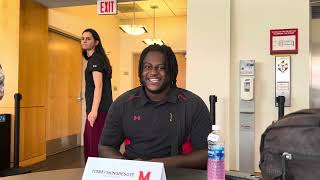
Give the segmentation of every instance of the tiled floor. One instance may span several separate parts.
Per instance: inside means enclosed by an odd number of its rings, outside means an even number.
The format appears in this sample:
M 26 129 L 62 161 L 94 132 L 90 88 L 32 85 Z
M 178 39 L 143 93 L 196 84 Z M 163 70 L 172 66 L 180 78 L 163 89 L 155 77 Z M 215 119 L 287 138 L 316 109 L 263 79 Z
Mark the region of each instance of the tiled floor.
M 78 168 L 84 167 L 85 165 L 83 153 L 83 147 L 78 147 L 71 149 L 54 155 L 48 156 L 46 160 L 33 165 L 28 167 L 32 172 L 46 171 L 53 170 L 61 169 Z

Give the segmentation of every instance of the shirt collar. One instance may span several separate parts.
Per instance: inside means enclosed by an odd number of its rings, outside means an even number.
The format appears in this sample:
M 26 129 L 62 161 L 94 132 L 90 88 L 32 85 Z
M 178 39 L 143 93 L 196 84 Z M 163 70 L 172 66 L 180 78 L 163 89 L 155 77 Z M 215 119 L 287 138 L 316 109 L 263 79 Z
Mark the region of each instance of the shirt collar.
M 171 88 L 168 96 L 167 99 L 162 102 L 163 103 L 158 104 L 158 105 L 163 104 L 167 102 L 173 103 L 177 103 L 178 101 L 178 88 Z M 145 92 L 143 87 L 141 86 L 139 91 L 138 91 L 140 95 L 141 98 L 140 105 L 143 106 L 149 102 L 150 103 L 152 103 L 151 100 L 149 100 Z
M 150 101 L 147 97 L 145 93 L 144 89 L 141 85 L 139 92 L 141 99 L 141 104 L 140 102 L 141 106 L 142 106 L 146 104 L 146 103 Z
M 169 95 L 167 101 L 173 103 L 177 103 L 178 101 L 178 92 L 179 94 L 178 88 L 171 88 L 170 93 L 169 91 Z

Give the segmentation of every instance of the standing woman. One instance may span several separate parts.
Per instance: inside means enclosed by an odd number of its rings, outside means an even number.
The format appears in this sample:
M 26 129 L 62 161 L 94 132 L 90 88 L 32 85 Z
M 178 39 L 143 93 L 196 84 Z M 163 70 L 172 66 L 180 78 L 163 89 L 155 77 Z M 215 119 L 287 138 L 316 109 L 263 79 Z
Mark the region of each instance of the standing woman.
M 105 121 L 108 110 L 112 102 L 112 92 L 111 85 L 112 69 L 108 58 L 102 46 L 100 38 L 98 34 L 95 30 L 91 29 L 87 29 L 83 31 L 81 40 L 82 52 L 83 57 L 87 60 L 87 65 L 85 71 L 85 93 L 86 107 L 87 117 L 85 125 L 84 136 L 84 151 L 85 161 L 89 157 L 98 157 L 98 148 L 99 140 Z

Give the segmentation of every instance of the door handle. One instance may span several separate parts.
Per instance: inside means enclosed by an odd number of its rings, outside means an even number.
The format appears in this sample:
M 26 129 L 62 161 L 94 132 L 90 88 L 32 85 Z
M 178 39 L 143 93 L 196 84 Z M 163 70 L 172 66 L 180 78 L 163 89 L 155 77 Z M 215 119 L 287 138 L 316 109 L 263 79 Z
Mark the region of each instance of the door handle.
M 82 101 L 83 99 L 83 97 L 78 97 L 77 100 Z

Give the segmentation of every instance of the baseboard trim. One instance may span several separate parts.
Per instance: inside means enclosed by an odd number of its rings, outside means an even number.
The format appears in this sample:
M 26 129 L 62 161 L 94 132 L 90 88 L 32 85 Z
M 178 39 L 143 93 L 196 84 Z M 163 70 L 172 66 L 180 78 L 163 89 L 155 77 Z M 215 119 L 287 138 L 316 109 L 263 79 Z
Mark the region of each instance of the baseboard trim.
M 38 163 L 38 162 L 46 160 L 46 154 L 42 154 L 44 155 L 39 156 L 29 159 L 22 161 L 19 162 L 19 166 L 24 167 L 29 166 L 33 164 Z
M 78 134 L 76 134 L 64 137 L 51 140 L 47 141 L 46 144 L 46 153 L 48 156 L 56 154 L 60 152 L 62 152 L 71 149 L 75 147 L 77 147 L 81 145 L 81 138 L 80 133 Z

